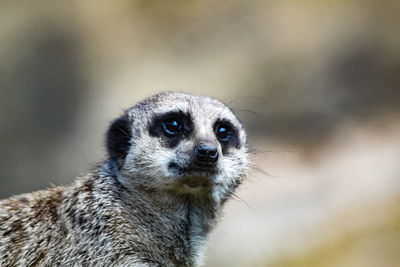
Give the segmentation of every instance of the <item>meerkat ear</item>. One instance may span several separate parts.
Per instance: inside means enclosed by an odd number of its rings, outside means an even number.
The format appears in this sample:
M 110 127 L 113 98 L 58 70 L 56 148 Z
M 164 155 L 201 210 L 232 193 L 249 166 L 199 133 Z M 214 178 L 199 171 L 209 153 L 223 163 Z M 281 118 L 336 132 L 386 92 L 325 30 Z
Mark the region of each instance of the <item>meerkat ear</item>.
M 107 133 L 106 140 L 106 144 L 110 160 L 119 167 L 118 168 L 119 170 L 122 166 L 129 150 L 131 137 L 132 137 L 131 128 L 130 126 L 131 124 L 127 115 L 123 115 L 123 116 L 113 121 Z

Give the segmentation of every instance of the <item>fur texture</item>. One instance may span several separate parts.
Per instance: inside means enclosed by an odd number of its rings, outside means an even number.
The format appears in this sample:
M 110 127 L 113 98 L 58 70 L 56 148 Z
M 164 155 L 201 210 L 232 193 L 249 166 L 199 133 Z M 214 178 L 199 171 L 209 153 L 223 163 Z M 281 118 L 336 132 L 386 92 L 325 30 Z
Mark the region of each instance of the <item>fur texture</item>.
M 97 166 L 90 174 L 78 179 L 71 187 L 58 187 L 43 191 L 18 196 L 0 201 L 0 266 L 195 266 L 200 264 L 206 238 L 215 223 L 224 202 L 228 199 L 244 177 L 249 166 L 245 130 L 230 109 L 216 99 L 173 92 L 168 92 L 153 96 L 139 103 L 113 122 L 107 133 L 108 160 Z

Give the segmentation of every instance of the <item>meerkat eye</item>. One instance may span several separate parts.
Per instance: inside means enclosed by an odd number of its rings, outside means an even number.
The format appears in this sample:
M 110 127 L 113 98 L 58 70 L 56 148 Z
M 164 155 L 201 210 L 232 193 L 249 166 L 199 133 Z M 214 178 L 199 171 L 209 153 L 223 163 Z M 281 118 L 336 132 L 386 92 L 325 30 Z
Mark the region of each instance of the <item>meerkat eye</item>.
M 178 119 L 167 119 L 162 123 L 162 127 L 165 133 L 169 135 L 174 135 L 180 133 L 183 129 L 183 122 Z
M 218 124 L 215 130 L 215 133 L 217 137 L 220 142 L 227 142 L 230 138 L 232 134 L 232 132 L 231 128 L 227 125 L 223 124 Z

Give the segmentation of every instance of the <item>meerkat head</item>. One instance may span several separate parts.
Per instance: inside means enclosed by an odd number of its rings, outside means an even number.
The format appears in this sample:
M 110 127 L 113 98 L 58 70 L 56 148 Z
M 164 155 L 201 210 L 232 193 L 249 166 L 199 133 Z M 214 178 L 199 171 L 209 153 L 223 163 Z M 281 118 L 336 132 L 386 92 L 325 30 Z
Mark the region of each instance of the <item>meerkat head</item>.
M 121 182 L 126 185 L 139 185 L 152 190 L 163 190 L 179 194 L 201 194 L 209 191 L 216 197 L 223 199 L 230 195 L 240 182 L 246 173 L 249 164 L 247 151 L 246 134 L 241 123 L 227 106 L 215 99 L 203 96 L 194 96 L 181 93 L 169 92 L 155 95 L 139 103 L 125 112 L 123 116 L 114 121 L 108 131 L 107 138 L 107 147 L 109 155 L 109 166 Z

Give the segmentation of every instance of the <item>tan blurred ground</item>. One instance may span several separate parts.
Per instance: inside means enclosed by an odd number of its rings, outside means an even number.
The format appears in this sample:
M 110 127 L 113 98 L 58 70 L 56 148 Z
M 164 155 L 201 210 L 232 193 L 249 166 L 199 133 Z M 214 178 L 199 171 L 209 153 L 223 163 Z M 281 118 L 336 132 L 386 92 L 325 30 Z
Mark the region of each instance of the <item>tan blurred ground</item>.
M 57 184 L 66 184 L 104 158 L 103 138 L 108 123 L 124 109 L 150 94 L 166 90 L 178 90 L 196 94 L 213 95 L 228 103 L 236 112 L 248 129 L 255 167 L 233 201 L 228 204 L 223 220 L 211 237 L 204 266 L 400 266 L 400 89 L 400 5 L 398 1 L 359 0 L 343 1 L 288 0 L 276 1 L 149 1 L 28 1 L 0 1 L 0 198 Z
M 231 202 L 226 210 L 223 222 L 218 226 L 208 250 L 209 259 L 206 266 L 397 266 L 400 262 L 400 229 L 399 188 L 400 184 L 398 158 L 400 147 L 395 145 L 400 143 L 400 127 L 379 130 L 349 127 L 340 130 L 341 134 L 332 139 L 312 162 L 304 160 L 300 153 L 276 147 L 272 144 L 264 145 L 271 150 L 261 156 L 254 156 L 257 165 L 270 173 L 267 177 L 254 172 L 239 192 L 240 199 Z

